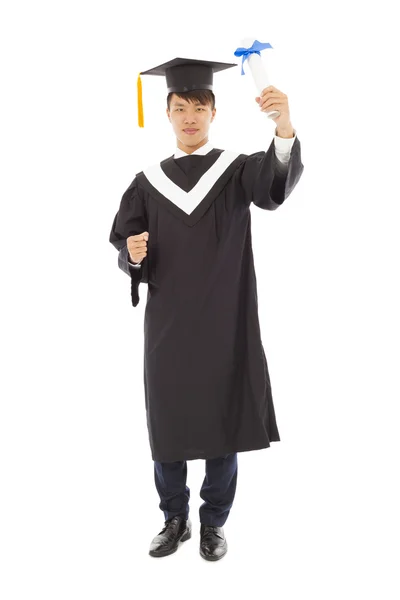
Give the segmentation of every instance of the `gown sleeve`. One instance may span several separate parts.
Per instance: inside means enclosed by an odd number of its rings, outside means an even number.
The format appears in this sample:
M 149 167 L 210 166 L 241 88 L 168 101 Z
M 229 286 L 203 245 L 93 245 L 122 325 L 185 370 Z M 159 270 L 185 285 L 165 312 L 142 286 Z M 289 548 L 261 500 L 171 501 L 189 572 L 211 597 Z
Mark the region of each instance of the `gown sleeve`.
M 252 202 L 260 208 L 273 211 L 279 207 L 290 194 L 298 183 L 304 169 L 301 159 L 301 146 L 297 136 L 291 149 L 289 162 L 283 166 L 276 155 L 274 141 L 273 139 L 267 151 L 260 151 L 247 156 L 239 168 L 239 182 L 244 199 L 248 207 Z
M 129 236 L 136 235 L 148 230 L 148 220 L 144 201 L 139 193 L 135 176 L 135 178 L 123 195 L 120 204 L 119 209 L 114 218 L 109 238 L 110 243 L 118 250 L 118 267 L 131 277 L 131 300 L 134 307 L 138 305 L 139 301 L 138 287 L 141 282 L 148 283 L 148 264 L 147 255 L 141 262 L 139 268 L 129 264 L 129 254 L 126 241 Z

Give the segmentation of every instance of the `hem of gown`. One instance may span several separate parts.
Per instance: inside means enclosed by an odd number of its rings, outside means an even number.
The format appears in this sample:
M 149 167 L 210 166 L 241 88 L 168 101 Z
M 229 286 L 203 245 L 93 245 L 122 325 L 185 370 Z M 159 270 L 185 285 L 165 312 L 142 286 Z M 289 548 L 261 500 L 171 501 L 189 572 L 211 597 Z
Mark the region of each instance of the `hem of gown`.
M 270 440 L 270 443 L 266 443 L 262 445 L 246 447 L 225 448 L 221 450 L 200 455 L 199 453 L 195 453 L 191 455 L 187 454 L 182 457 L 182 454 L 178 459 L 177 457 L 171 458 L 172 457 L 164 458 L 156 457 L 152 452 L 152 460 L 159 462 L 174 462 L 186 460 L 207 460 L 212 459 L 219 458 L 228 454 L 260 450 L 269 448 L 271 444 L 281 441 L 280 438 Z

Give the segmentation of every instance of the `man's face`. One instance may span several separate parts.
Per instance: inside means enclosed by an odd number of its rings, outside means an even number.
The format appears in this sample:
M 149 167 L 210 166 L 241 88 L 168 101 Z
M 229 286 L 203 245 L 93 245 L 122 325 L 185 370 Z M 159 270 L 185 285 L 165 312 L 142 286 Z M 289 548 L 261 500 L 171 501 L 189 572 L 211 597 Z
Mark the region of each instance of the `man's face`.
M 170 101 L 170 110 L 167 109 L 167 114 L 177 138 L 180 142 L 186 146 L 190 146 L 197 145 L 208 136 L 208 132 L 210 124 L 213 120 L 216 112 L 216 108 L 212 111 L 210 105 L 204 105 L 197 102 L 193 103 L 188 101 L 173 94 Z

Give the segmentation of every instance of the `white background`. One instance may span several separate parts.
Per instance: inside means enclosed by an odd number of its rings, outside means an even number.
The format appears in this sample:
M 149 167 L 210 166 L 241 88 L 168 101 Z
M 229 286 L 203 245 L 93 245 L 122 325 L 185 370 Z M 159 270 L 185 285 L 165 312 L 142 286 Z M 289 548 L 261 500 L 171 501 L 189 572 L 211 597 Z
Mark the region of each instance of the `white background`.
M 116 1 L 14 2 L 3 2 L 0 15 L 1 73 L 1 347 L 0 494 L 1 600 L 28 599 L 235 598 L 291 600 L 399 599 L 399 491 L 399 270 L 398 109 L 396 25 L 390 2 L 229 2 L 181 1 L 164 3 Z M 288 95 L 292 121 L 300 140 L 305 171 L 295 190 L 275 213 L 251 207 L 262 336 L 269 366 L 281 442 L 263 451 L 240 453 L 236 499 L 224 529 L 230 549 L 225 559 L 214 564 L 199 556 L 199 491 L 204 475 L 204 461 L 187 462 L 193 537 L 174 555 L 158 560 L 148 556 L 149 544 L 165 523 L 155 486 L 145 418 L 143 375 L 143 319 L 148 285 L 140 284 L 140 305 L 131 307 L 129 279 L 117 266 L 117 252 L 107 239 L 122 195 L 138 171 L 174 153 L 176 141 L 165 113 L 167 89 L 163 78 L 142 76 L 146 128 L 137 127 L 136 82 L 138 73 L 178 56 L 235 63 L 234 51 L 249 34 L 274 46 L 263 53 L 274 85 Z M 257 109 L 255 84 L 236 67 L 214 77 L 218 113 L 209 133 L 214 146 L 249 153 L 269 148 L 276 125 Z

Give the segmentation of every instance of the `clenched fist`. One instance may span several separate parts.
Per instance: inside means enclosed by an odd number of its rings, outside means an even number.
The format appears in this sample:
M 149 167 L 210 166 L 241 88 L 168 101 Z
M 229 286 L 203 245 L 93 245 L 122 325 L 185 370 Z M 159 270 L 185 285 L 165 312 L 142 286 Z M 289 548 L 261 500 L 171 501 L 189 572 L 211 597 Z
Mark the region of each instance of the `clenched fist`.
M 138 264 L 146 257 L 147 253 L 147 241 L 149 236 L 149 232 L 144 232 L 137 235 L 129 236 L 127 239 L 127 245 L 129 254 L 131 259 L 134 263 Z

